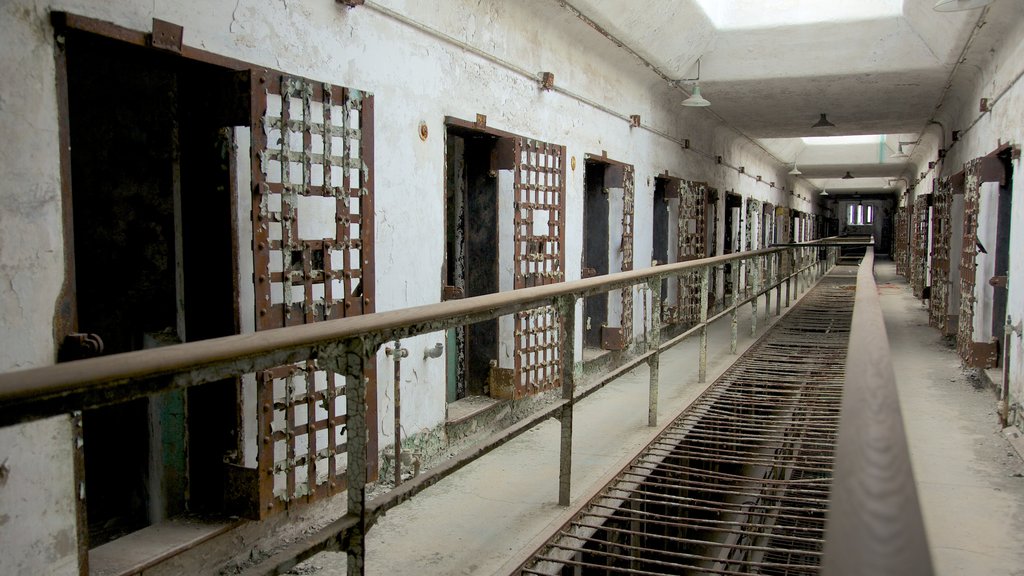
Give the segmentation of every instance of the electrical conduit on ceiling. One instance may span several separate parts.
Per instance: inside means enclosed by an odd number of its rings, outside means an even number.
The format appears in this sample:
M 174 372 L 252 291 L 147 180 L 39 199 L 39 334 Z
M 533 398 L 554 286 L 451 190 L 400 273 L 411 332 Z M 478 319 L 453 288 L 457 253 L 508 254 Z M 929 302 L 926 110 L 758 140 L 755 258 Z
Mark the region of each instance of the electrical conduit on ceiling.
M 532 72 L 447 34 L 370 0 L 365 0 L 363 6 L 424 33 L 435 37 L 539 84 L 543 81 L 539 74 Z M 644 66 L 650 69 L 675 88 L 686 93 L 677 83 L 666 75 L 657 67 L 642 57 L 622 42 L 609 34 L 578 10 L 562 0 L 557 0 L 561 6 L 567 9 L 622 49 L 639 59 Z M 561 86 L 555 85 L 550 89 L 631 124 L 630 115 L 621 113 Z M 641 122 L 639 127 L 644 130 L 677 144 L 687 150 L 710 160 L 717 160 L 717 155 L 688 147 L 686 139 L 678 138 L 647 124 Z M 706 110 L 723 125 L 753 144 L 768 156 L 781 165 L 781 161 L 754 140 L 728 123 L 712 110 Z M 758 180 L 755 175 L 747 173 L 724 161 L 720 165 L 758 182 L 770 185 L 766 179 Z

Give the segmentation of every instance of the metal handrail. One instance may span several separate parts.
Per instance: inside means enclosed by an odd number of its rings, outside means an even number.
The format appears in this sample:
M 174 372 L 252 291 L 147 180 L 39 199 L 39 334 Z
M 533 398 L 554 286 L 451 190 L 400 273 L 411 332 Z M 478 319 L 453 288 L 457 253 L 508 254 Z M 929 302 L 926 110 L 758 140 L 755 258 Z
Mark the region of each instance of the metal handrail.
M 797 293 L 836 261 L 836 246 L 863 245 L 865 240 L 828 238 L 792 246 L 774 247 L 433 304 L 114 355 L 0 374 L 0 426 L 111 404 L 311 359 L 319 360 L 325 369 L 346 376 L 346 419 L 348 446 L 348 514 L 272 560 L 269 571 L 276 573 L 318 550 L 335 549 L 345 542 L 350 574 L 363 574 L 366 535 L 375 515 L 403 501 L 477 457 L 553 415 L 561 421 L 559 504 L 569 505 L 571 468 L 573 404 L 577 401 L 574 370 L 576 299 L 642 284 L 650 287 L 652 336 L 638 362 L 646 361 L 650 368 L 649 425 L 656 425 L 659 351 L 697 333 L 701 336 L 699 380 L 703 382 L 706 374 L 707 328 L 713 319 L 731 312 L 735 350 L 737 310 L 748 301 L 752 306 L 752 332 L 756 329 L 757 299 L 775 289 L 777 315 L 784 282 L 788 307 L 794 278 Z M 469 453 L 394 490 L 383 500 L 366 502 L 366 476 L 367 438 L 364 366 L 385 342 L 486 320 L 543 306 L 556 306 L 564 336 L 561 353 L 561 400 L 539 415 L 535 415 L 493 436 Z M 696 271 L 701 277 L 701 310 L 698 324 L 661 345 L 661 281 Z M 712 269 L 731 263 L 755 262 L 775 256 L 775 282 L 760 277 L 760 266 L 751 269 L 753 286 L 748 297 L 739 300 L 738 266 L 733 266 L 732 302 L 723 311 L 709 319 L 708 283 Z M 782 272 L 782 254 L 791 255 L 789 273 Z M 827 260 L 818 259 L 818 249 L 828 248 Z
M 873 270 L 874 252 L 869 246 L 858 270 L 855 301 L 846 365 L 844 391 L 825 535 L 823 574 L 831 576 L 890 575 L 931 575 L 933 571 L 903 425 L 889 345 Z
M 250 334 L 235 335 L 9 372 L 0 373 L 0 426 L 47 417 L 80 409 L 118 402 L 313 358 L 326 346 L 357 338 L 372 339 L 376 345 L 392 340 L 446 329 L 552 304 L 560 297 L 582 297 L 677 276 L 707 268 L 800 248 L 778 247 L 731 254 L 540 286 L 365 315 L 268 330 Z M 858 240 L 825 239 L 804 243 L 804 248 L 857 244 Z M 140 387 L 137 381 L 161 379 Z

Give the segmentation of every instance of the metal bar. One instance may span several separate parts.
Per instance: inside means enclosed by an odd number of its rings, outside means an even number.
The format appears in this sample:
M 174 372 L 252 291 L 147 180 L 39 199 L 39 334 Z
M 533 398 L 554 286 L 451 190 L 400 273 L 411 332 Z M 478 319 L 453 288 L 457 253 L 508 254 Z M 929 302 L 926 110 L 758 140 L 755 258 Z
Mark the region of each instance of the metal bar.
M 576 319 L 576 298 L 572 296 L 562 296 L 556 302 L 556 307 L 562 326 L 563 337 L 561 348 L 562 399 L 564 403 L 560 414 L 560 449 L 559 453 L 560 463 L 558 501 L 560 506 L 569 506 L 571 499 L 572 437 L 575 385 L 574 359 Z
M 730 271 L 730 282 L 732 289 L 731 307 L 730 311 L 731 321 L 731 337 L 730 352 L 736 355 L 738 336 L 738 310 L 739 276 L 737 266 L 734 264 Z
M 751 301 L 751 336 L 755 336 L 757 328 L 757 317 L 758 313 L 757 306 L 760 289 L 760 269 L 757 261 L 757 257 L 751 258 L 751 278 L 753 282 L 751 289 L 752 296 Z
M 908 451 L 881 308 L 873 273 L 873 249 L 869 246 L 857 274 L 856 302 L 852 320 L 839 438 L 836 450 L 837 460 L 832 492 L 823 573 L 831 575 L 876 574 L 932 574 L 932 565 Z
M 760 253 L 772 253 L 780 249 L 771 248 L 749 253 L 733 254 L 618 273 L 609 275 L 403 309 L 268 330 L 255 334 L 238 335 L 0 374 L 0 426 L 132 399 L 312 358 L 325 346 L 350 338 L 371 335 L 382 341 L 442 330 L 553 303 L 554 298 L 571 294 L 578 298 L 729 262 Z M 702 302 L 707 298 L 705 283 L 702 295 Z
M 649 347 L 654 349 L 648 361 L 649 369 L 649 390 L 648 425 L 652 427 L 657 426 L 658 396 L 660 361 L 661 321 L 662 310 L 661 289 L 662 280 L 651 280 L 648 285 L 652 303 L 651 328 L 651 341 Z
M 700 337 L 699 366 L 698 382 L 703 384 L 706 380 L 707 368 L 708 319 L 708 313 L 709 297 L 708 293 L 709 277 L 711 266 L 706 266 L 701 269 L 700 292 L 700 320 L 701 324 Z

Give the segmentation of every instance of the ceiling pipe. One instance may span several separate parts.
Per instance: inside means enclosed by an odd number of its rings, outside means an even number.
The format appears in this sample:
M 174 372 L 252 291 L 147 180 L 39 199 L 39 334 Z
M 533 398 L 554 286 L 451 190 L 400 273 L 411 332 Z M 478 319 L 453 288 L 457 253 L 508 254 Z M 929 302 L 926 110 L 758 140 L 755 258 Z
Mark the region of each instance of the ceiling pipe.
M 609 32 L 596 22 L 566 0 L 556 0 L 558 4 L 617 46 L 631 55 L 644 66 L 652 71 L 673 87 L 690 96 L 688 92 L 679 84 L 679 80 L 671 78 L 655 65 Z M 721 116 L 709 108 L 707 112 L 713 116 L 724 125 L 753 144 L 773 160 L 782 165 L 787 164 L 770 152 L 754 139 L 750 137 L 724 120 Z
M 937 119 L 938 113 L 945 101 L 945 99 L 952 87 L 956 73 L 965 60 L 968 51 L 978 37 L 978 33 L 985 23 L 985 20 L 992 6 L 985 6 L 982 10 L 972 29 L 971 33 L 959 54 L 942 91 L 933 110 L 931 117 L 920 132 L 923 133 L 932 122 L 937 123 Z M 945 131 L 943 128 L 943 142 Z

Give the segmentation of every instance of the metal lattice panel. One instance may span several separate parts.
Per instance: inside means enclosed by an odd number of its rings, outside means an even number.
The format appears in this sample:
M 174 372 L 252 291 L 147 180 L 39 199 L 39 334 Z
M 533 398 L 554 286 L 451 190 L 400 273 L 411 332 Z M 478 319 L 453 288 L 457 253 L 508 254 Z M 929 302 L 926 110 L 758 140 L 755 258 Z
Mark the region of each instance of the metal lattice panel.
M 976 295 L 975 288 L 976 280 L 977 230 L 980 205 L 980 179 L 979 175 L 981 160 L 977 159 L 968 163 L 965 168 L 964 218 L 963 225 L 963 245 L 960 262 L 960 309 L 958 321 L 957 348 L 960 357 L 969 365 L 974 365 L 974 351 L 973 342 Z
M 623 165 L 623 207 L 621 245 L 620 249 L 622 253 L 622 271 L 632 270 L 634 265 L 634 236 L 633 232 L 634 216 L 634 198 L 635 194 L 634 169 L 632 165 Z M 628 287 L 621 290 L 622 305 L 621 324 L 622 336 L 624 345 L 627 349 L 632 339 L 633 329 L 634 287 Z
M 915 198 L 912 225 L 912 230 L 911 271 L 910 284 L 916 297 L 921 298 L 927 281 L 927 250 L 929 238 L 929 196 L 921 195 Z
M 951 229 L 952 184 L 949 177 L 934 183 L 933 198 L 931 266 L 931 280 L 929 318 L 930 325 L 946 333 L 947 328 L 949 300 Z
M 762 246 L 759 239 L 760 231 L 760 222 L 761 202 L 754 199 L 747 199 L 746 204 L 745 239 L 745 250 L 752 250 L 760 248 Z M 746 262 L 744 266 L 746 280 L 745 283 L 747 293 L 753 290 L 755 271 L 755 267 L 760 265 L 753 262 Z
M 254 89 L 253 120 L 253 244 L 257 329 L 261 330 L 363 314 L 373 312 L 372 96 L 365 93 L 296 77 L 267 72 L 258 77 Z M 344 386 L 340 376 L 325 370 L 312 361 L 257 373 L 259 435 L 260 509 L 281 510 L 298 501 L 306 502 L 344 490 L 346 450 Z
M 681 182 L 678 210 L 677 261 L 681 262 L 707 257 L 705 239 L 707 235 L 707 189 L 704 184 L 693 182 Z M 700 317 L 700 275 L 697 271 L 681 275 L 677 297 L 677 308 L 680 321 L 686 324 L 696 323 Z
M 895 231 L 894 248 L 896 269 L 896 273 L 906 278 L 908 276 L 909 264 L 909 232 L 910 224 L 908 214 L 909 208 L 898 208 L 895 217 Z
M 515 195 L 514 238 L 514 285 L 516 289 L 564 281 L 565 253 L 564 249 L 565 193 L 565 147 L 523 138 L 517 136 L 514 140 L 514 191 Z M 554 307 L 548 306 L 516 314 L 514 339 L 516 384 L 517 394 L 524 395 L 555 387 L 560 381 L 560 323 Z

